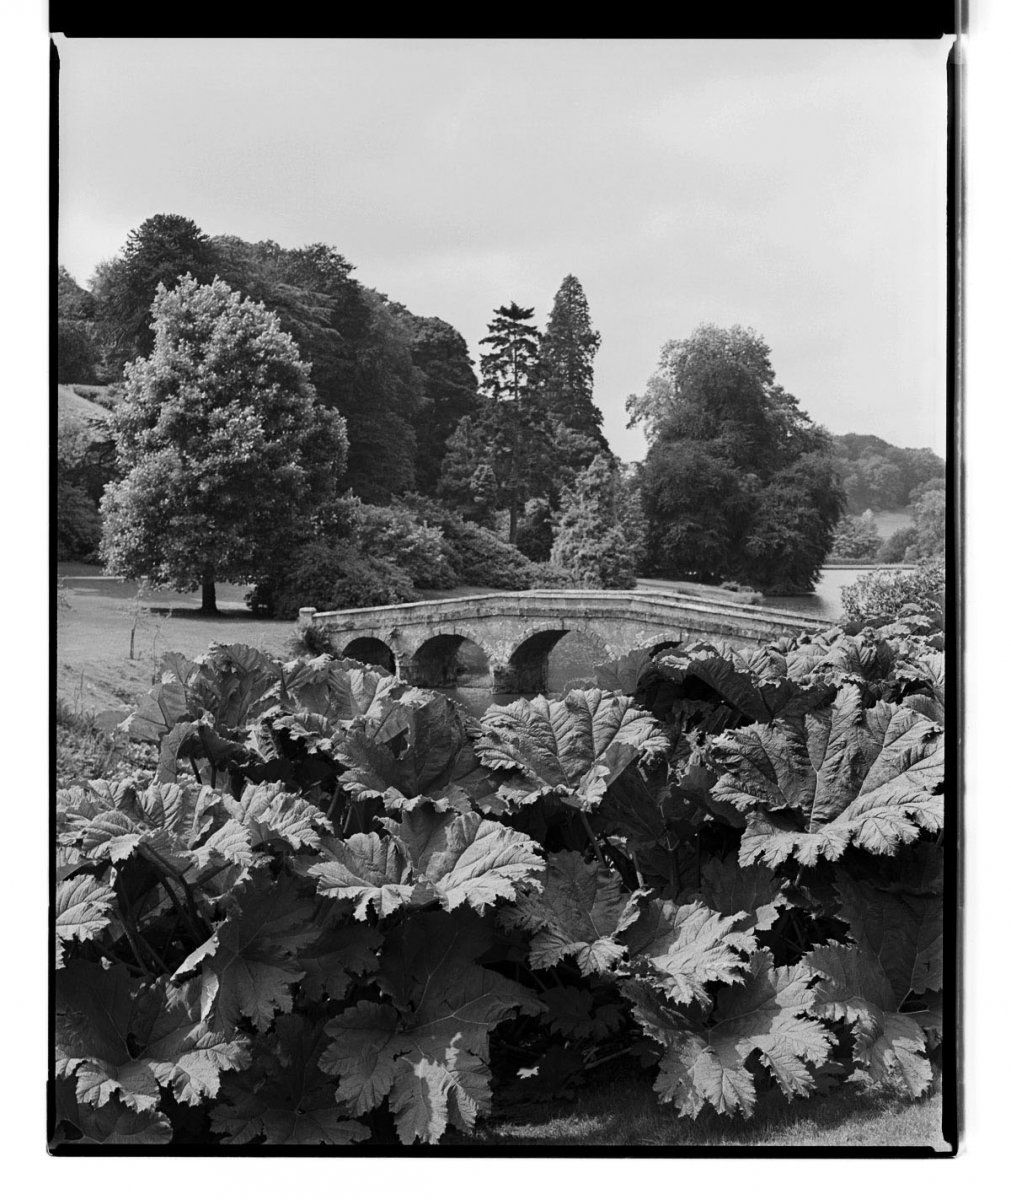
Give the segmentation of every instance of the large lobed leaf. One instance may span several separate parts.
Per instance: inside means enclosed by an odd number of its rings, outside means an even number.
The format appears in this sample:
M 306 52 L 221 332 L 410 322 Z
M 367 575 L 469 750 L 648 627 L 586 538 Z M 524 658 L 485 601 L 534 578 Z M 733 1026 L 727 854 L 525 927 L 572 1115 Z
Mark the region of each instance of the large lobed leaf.
M 901 844 L 915 840 L 922 830 L 937 831 L 943 822 L 943 805 L 938 790 L 943 778 L 943 733 L 935 723 L 907 707 L 881 702 L 866 708 L 856 685 L 845 685 L 829 708 L 812 712 L 801 721 L 778 721 L 725 734 L 710 746 L 710 757 L 720 774 L 712 792 L 717 800 L 729 802 L 748 816 L 739 856 L 742 866 L 762 861 L 774 869 L 794 855 L 803 866 L 813 865 L 820 857 L 837 860 L 851 843 L 877 854 L 894 854 Z
M 73 940 L 84 941 L 92 940 L 110 924 L 111 910 L 115 902 L 115 892 L 111 887 L 90 874 L 79 874 L 57 882 L 55 902 L 56 964 L 59 969 L 63 964 L 63 953 L 66 943 Z
M 320 1059 L 321 1070 L 338 1077 L 337 1099 L 356 1115 L 368 1112 L 388 1096 L 401 1141 L 435 1143 L 449 1124 L 466 1131 L 490 1104 L 489 1037 L 492 1028 L 518 1010 L 535 1014 L 543 1008 L 531 992 L 474 961 L 490 947 L 491 935 L 476 917 L 425 912 L 392 932 L 384 944 L 379 982 L 384 1002 L 360 1001 L 325 1025 L 331 1043 Z
M 722 702 L 736 715 L 749 721 L 766 723 L 777 717 L 787 718 L 800 716 L 821 704 L 831 695 L 831 685 L 821 679 L 799 683 L 788 676 L 786 656 L 773 647 L 736 647 L 728 643 L 698 643 L 668 651 L 657 657 L 644 683 L 655 691 L 659 681 L 666 681 L 668 694 L 663 701 L 663 706 L 675 720 L 701 692 L 697 684 L 710 691 L 713 703 Z
M 503 911 L 504 921 L 532 931 L 529 960 L 534 968 L 554 966 L 564 958 L 572 957 L 583 975 L 598 974 L 612 969 L 626 954 L 626 947 L 618 936 L 638 919 L 643 893 L 628 894 L 622 893 L 618 876 L 598 863 L 586 863 L 577 852 L 565 851 L 548 856 L 548 865 L 541 892 L 521 895 L 514 908 Z
M 409 690 L 407 685 L 395 677 L 374 668 L 368 668 L 349 659 L 337 659 L 322 655 L 314 658 L 296 660 L 284 665 L 280 689 L 282 703 L 333 721 L 349 723 L 357 718 L 374 719 L 378 717 L 385 701 L 396 699 Z
M 710 1002 L 707 987 L 715 982 L 734 983 L 744 978 L 750 953 L 756 949 L 754 934 L 737 927 L 739 919 L 748 915 L 742 912 L 724 916 L 698 901 L 682 905 L 652 900 L 644 907 L 637 921 L 624 933 L 632 969 L 649 972 L 652 982 L 670 1001 L 687 1006 L 696 1001 L 707 1008 Z
M 898 1001 L 880 964 L 860 946 L 847 946 L 831 943 L 808 953 L 803 960 L 805 967 L 820 978 L 815 991 L 814 1013 L 828 1020 L 841 1021 L 850 1025 L 854 1036 L 854 1058 L 871 1081 L 896 1086 L 913 1098 L 921 1096 L 932 1082 L 932 1069 L 926 1057 L 926 1036 L 924 1028 L 915 1015 L 898 1012 Z
M 454 704 L 444 695 L 409 687 L 394 699 L 387 697 L 349 727 L 339 744 L 339 757 L 347 766 L 340 783 L 353 796 L 397 802 L 423 795 L 435 800 L 445 798 L 465 800 L 493 794 L 495 788 L 475 757 L 464 718 Z
M 347 1145 L 369 1136 L 369 1128 L 349 1118 L 346 1107 L 335 1100 L 333 1082 L 319 1069 L 318 1060 L 327 1040 L 322 1028 L 299 1015 L 279 1016 L 273 1035 L 258 1039 L 250 1068 L 225 1080 L 217 1106 L 211 1112 L 211 1126 L 225 1144 L 244 1144 L 261 1138 L 266 1145 Z
M 405 905 L 418 908 L 434 901 L 449 912 L 465 904 L 479 912 L 501 899 L 513 900 L 519 883 L 535 887 L 545 865 L 530 837 L 472 812 L 460 814 L 426 802 L 404 809 L 401 820 L 382 820 L 390 835 L 356 834 L 344 841 L 325 840 L 319 859 L 306 868 L 322 896 L 355 902 L 355 916 L 364 921 L 371 907 L 381 918 Z
M 94 1145 L 164 1145 L 171 1141 L 173 1133 L 169 1119 L 158 1111 L 137 1112 L 116 1099 L 100 1107 L 78 1103 L 73 1080 L 57 1079 L 55 1091 L 55 1112 L 58 1129 L 53 1144 Z M 59 1128 L 64 1122 L 72 1126 L 79 1132 L 80 1137 L 60 1137 Z
M 126 859 L 145 846 L 185 867 L 193 860 L 190 852 L 213 827 L 220 796 L 207 788 L 170 784 L 154 784 L 140 791 L 129 782 L 113 784 L 98 780 L 90 782 L 85 788 L 77 787 L 57 793 L 57 825 L 59 842 L 64 846 L 76 848 L 87 860 L 117 863 Z
M 212 1020 L 215 1029 L 234 1030 L 241 1017 L 247 1017 L 260 1032 L 266 1029 L 276 1013 L 292 1011 L 291 987 L 304 976 L 296 956 L 318 933 L 312 922 L 313 900 L 298 898 L 295 884 L 284 876 L 275 881 L 262 870 L 232 894 L 230 914 L 218 925 L 213 934 L 187 957 L 172 976 L 179 981 L 198 970 L 202 1019 Z
M 149 985 L 134 983 L 123 966 L 106 968 L 80 959 L 71 963 L 56 976 L 56 1074 L 75 1080 L 77 1102 L 100 1108 L 116 1099 L 136 1113 L 154 1112 L 160 1103 L 160 1087 L 169 1087 L 179 1102 L 193 1106 L 217 1094 L 222 1072 L 247 1066 L 249 1059 L 246 1038 L 214 1029 L 201 1013 L 199 985 L 194 982 L 178 989 L 163 979 Z
M 208 713 L 220 729 L 237 729 L 275 703 L 283 669 L 279 661 L 248 646 L 214 644 L 204 656 L 191 660 L 178 653 L 165 654 L 161 663 L 161 681 L 119 726 L 133 738 L 159 743 L 180 721 L 196 721 Z
M 647 1033 L 665 1047 L 655 1087 L 662 1101 L 673 1101 L 682 1115 L 696 1117 L 708 1104 L 718 1113 L 752 1115 L 755 1102 L 755 1081 L 747 1060 L 756 1054 L 788 1097 L 808 1095 L 815 1086 L 814 1070 L 827 1062 L 833 1040 L 827 1028 L 811 1016 L 816 999 L 811 987 L 817 976 L 806 966 L 774 967 L 771 954 L 763 950 L 752 955 L 747 981 L 720 990 L 711 1023 L 690 1027 L 684 1019 L 638 992 L 633 1012 Z
M 737 919 L 735 928 L 759 932 L 770 929 L 777 919 L 778 910 L 786 906 L 788 902 L 780 881 L 772 870 L 761 864 L 741 867 L 734 855 L 722 859 L 712 858 L 706 861 L 701 870 L 701 895 L 706 904 L 724 915 L 745 914 Z
M 580 808 L 591 808 L 598 804 L 609 786 L 632 764 L 669 749 L 669 739 L 657 721 L 634 705 L 633 699 L 592 689 L 571 691 L 558 701 L 540 695 L 531 700 L 520 699 L 505 707 L 491 706 L 482 718 L 482 734 L 476 749 L 484 765 L 505 776 L 498 792 L 511 804 L 525 804 L 545 795 L 556 795 Z

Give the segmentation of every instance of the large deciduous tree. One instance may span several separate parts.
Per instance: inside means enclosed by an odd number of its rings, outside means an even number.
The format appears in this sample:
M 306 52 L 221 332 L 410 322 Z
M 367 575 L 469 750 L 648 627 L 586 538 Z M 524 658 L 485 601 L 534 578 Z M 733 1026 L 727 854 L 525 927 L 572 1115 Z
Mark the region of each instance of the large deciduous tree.
M 103 556 L 111 571 L 187 590 L 202 588 L 202 610 L 216 612 L 215 581 L 243 582 L 256 576 L 318 507 L 332 497 L 346 462 L 347 442 L 343 417 L 316 403 L 307 365 L 274 314 L 217 280 L 207 286 L 186 275 L 172 291 L 160 284 L 152 305 L 154 344 L 150 356 L 131 363 L 126 370 L 126 394 L 113 419 L 122 480 L 107 487 L 102 504 L 105 521 Z
M 632 424 L 641 421 L 651 442 L 640 476 L 642 501 L 649 524 L 649 556 L 653 569 L 668 575 L 710 581 L 732 578 L 770 590 L 809 591 L 832 542 L 833 530 L 845 504 L 830 436 L 801 410 L 797 400 L 776 383 L 766 342 L 752 330 L 701 326 L 687 339 L 668 342 L 662 351 L 659 367 L 641 396 L 630 396 L 627 406 Z
M 478 382 L 465 339 L 452 325 L 437 317 L 419 317 L 409 312 L 404 306 L 390 303 L 387 307 L 397 323 L 405 332 L 412 362 L 420 375 L 421 394 L 413 419 L 416 442 L 415 482 L 417 490 L 423 494 L 435 496 L 449 442 L 460 421 L 477 413 L 479 405 Z
M 422 375 L 413 363 L 409 335 L 384 298 L 352 278 L 353 267 L 335 248 L 318 243 L 290 251 L 271 241 L 251 244 L 234 237 L 217 237 L 213 244 L 221 275 L 232 285 L 275 311 L 284 330 L 293 336 L 303 359 L 311 363 L 311 378 L 320 404 L 339 409 L 347 424 L 349 447 L 345 486 L 370 503 L 383 503 L 415 486 L 416 439 L 415 424 L 422 401 Z
M 602 431 L 602 414 L 593 402 L 594 360 L 600 344 L 600 334 L 591 327 L 588 303 L 581 282 L 574 275 L 566 275 L 556 295 L 540 347 L 539 380 L 544 405 L 551 419 L 568 429 L 586 436 L 588 449 L 576 464 L 577 469 L 587 466 L 594 456 L 608 447 Z

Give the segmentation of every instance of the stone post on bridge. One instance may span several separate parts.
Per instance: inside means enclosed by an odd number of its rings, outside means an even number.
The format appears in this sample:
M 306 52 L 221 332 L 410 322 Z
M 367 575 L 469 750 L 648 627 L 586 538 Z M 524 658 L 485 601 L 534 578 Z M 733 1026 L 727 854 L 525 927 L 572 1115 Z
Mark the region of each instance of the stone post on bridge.
M 315 623 L 313 619 L 317 611 L 314 606 L 300 607 L 297 622 L 297 631 L 302 632 Z

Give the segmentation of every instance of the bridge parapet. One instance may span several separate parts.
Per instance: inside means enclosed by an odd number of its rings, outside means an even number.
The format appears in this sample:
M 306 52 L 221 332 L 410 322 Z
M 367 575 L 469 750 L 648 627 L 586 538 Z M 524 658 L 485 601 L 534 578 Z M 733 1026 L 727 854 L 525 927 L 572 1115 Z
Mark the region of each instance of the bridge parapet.
M 789 611 L 676 593 L 642 591 L 534 591 L 485 594 L 358 609 L 321 612 L 311 608 L 300 609 L 298 627 L 321 626 L 343 653 L 382 662 L 412 682 L 426 687 L 450 684 L 456 679 L 456 655 L 463 642 L 473 642 L 486 654 L 496 690 L 523 692 L 543 690 L 548 653 L 564 634 L 577 631 L 598 639 L 612 658 L 638 648 L 652 649 L 703 639 L 718 639 L 740 644 L 765 642 L 823 628 L 823 622 Z

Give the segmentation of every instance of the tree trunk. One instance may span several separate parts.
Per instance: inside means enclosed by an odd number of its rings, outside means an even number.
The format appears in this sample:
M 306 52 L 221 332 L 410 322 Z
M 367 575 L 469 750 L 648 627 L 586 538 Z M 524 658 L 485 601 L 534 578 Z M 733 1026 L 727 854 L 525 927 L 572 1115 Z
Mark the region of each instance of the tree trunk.
M 509 529 L 508 540 L 510 544 L 515 544 L 516 540 L 518 519 L 518 506 L 515 500 L 510 502 L 509 513 Z
M 216 594 L 214 572 L 212 567 L 206 567 L 202 579 L 202 595 L 201 612 L 206 614 L 217 615 Z

